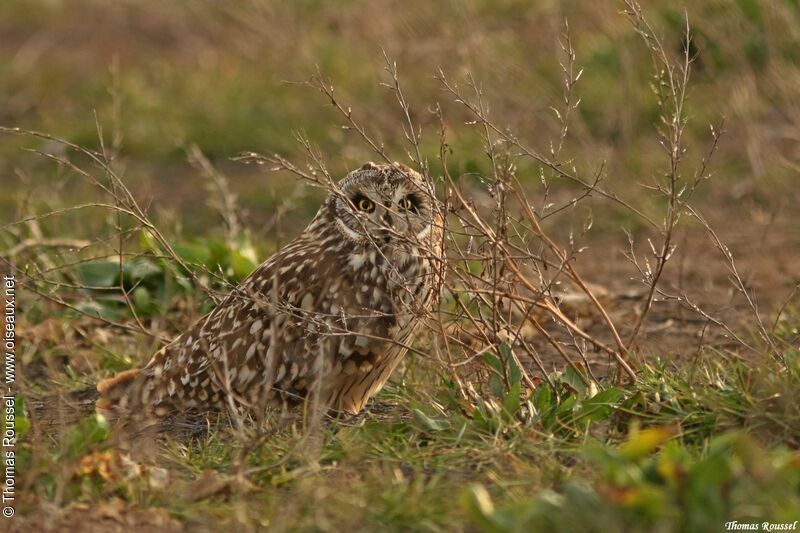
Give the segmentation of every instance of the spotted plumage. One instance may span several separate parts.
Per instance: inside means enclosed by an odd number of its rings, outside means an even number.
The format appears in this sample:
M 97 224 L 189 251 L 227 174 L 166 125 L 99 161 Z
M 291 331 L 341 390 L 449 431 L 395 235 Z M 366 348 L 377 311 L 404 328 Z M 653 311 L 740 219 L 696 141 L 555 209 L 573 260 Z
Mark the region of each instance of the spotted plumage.
M 255 409 L 296 404 L 311 397 L 325 407 L 355 414 L 382 387 L 405 354 L 424 315 L 432 306 L 437 296 L 441 260 L 441 215 L 430 184 L 421 175 L 402 165 L 378 165 L 370 163 L 349 174 L 335 186 L 309 226 L 296 239 L 268 259 L 227 296 L 219 306 L 158 352 L 143 369 L 130 370 L 98 383 L 100 412 L 148 412 L 159 416 L 194 407 L 217 409 L 246 407 Z

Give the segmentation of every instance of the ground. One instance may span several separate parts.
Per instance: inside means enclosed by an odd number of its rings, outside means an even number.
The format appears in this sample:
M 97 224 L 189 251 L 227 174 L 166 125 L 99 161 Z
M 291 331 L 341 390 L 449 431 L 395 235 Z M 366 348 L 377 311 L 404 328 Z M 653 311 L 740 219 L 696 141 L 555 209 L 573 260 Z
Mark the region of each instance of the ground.
M 659 2 L 628 3 L 502 1 L 290 3 L 255 1 L 226 7 L 214 2 L 154 4 L 6 0 L 0 8 L 0 272 L 17 275 L 17 498 L 10 530 L 169 531 L 264 530 L 723 531 L 726 522 L 791 524 L 800 518 L 800 303 L 800 193 L 796 187 L 800 160 L 800 9 L 795 2 L 713 0 L 675 8 Z M 441 198 L 451 205 L 448 279 L 439 317 L 450 336 L 433 326 L 416 338 L 414 354 L 360 416 L 317 419 L 306 412 L 231 425 L 231 420 L 192 415 L 129 440 L 92 412 L 89 389 L 101 378 L 138 365 L 213 305 L 203 288 L 223 292 L 305 227 L 326 192 L 283 166 L 339 176 L 369 160 L 380 160 L 386 156 L 418 168 L 426 162 Z M 502 304 L 476 303 L 477 289 L 502 262 L 492 258 L 492 240 L 468 227 L 469 213 L 453 192 L 458 191 L 497 234 L 504 219 L 512 229 L 503 244 L 528 247 L 516 263 L 526 277 L 557 278 L 553 302 L 593 340 L 585 349 L 551 313 L 506 318 L 523 334 L 519 340 L 490 331 Z M 627 350 L 638 379 L 631 384 L 597 342 L 614 347 L 613 334 L 588 296 L 566 277 L 545 236 L 574 255 L 570 261 L 626 342 L 644 312 L 643 327 Z M 658 249 L 668 232 L 674 246 L 649 311 L 647 270 L 658 267 Z M 668 65 L 680 67 L 687 45 L 693 62 L 685 96 L 670 95 Z M 541 219 L 542 234 L 535 233 L 513 191 L 522 191 Z M 458 297 L 480 320 L 477 325 L 458 314 Z M 241 152 L 264 154 L 267 164 L 245 164 Z M 592 181 L 597 174 L 600 187 L 589 191 L 568 176 Z M 473 234 L 475 255 L 465 256 L 467 230 Z M 679 207 L 674 224 L 668 224 L 670 197 Z M 407 122 L 422 132 L 416 147 Z M 667 191 L 673 177 L 681 194 Z M 632 249 L 645 274 L 631 263 Z

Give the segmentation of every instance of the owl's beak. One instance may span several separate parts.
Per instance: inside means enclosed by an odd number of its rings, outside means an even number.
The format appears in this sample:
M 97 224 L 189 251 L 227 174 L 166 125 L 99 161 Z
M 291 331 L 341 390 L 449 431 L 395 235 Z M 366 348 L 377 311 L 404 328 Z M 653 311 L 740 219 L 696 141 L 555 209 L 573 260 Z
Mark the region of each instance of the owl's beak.
M 387 229 L 380 229 L 377 235 L 377 240 L 382 244 L 388 244 L 391 239 L 392 235 L 391 231 Z
M 393 219 L 391 213 L 387 210 L 380 218 L 381 222 L 383 226 L 380 230 L 378 235 L 383 244 L 387 244 L 390 240 L 392 236 L 393 230 Z

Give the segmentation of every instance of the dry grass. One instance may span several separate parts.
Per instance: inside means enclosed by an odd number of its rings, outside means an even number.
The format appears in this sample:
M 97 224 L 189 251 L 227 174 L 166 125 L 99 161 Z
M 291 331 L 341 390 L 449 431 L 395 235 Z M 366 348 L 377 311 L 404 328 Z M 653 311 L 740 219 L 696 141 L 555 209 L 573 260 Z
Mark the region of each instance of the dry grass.
M 19 28 L 0 34 L 0 50 L 11 58 L 1 93 L 26 84 L 0 115 L 7 143 L 0 147 L 0 170 L 15 169 L 14 192 L 6 202 L 18 210 L 1 232 L 2 262 L 26 288 L 20 320 L 20 393 L 28 399 L 65 393 L 146 361 L 151 353 L 202 314 L 263 258 L 295 234 L 337 177 L 366 160 L 405 161 L 433 179 L 447 215 L 441 305 L 429 317 L 404 369 L 363 415 L 344 420 L 301 415 L 269 419 L 179 420 L 147 447 L 117 441 L 103 419 L 66 412 L 36 420 L 23 437 L 18 527 L 66 528 L 78 521 L 101 530 L 135 527 L 214 530 L 224 523 L 259 529 L 558 529 L 701 530 L 731 519 L 793 521 L 800 503 L 800 413 L 793 399 L 800 375 L 796 261 L 800 259 L 795 187 L 800 141 L 796 6 L 758 1 L 698 3 L 684 12 L 626 1 L 615 10 L 581 2 L 567 9 L 514 3 L 463 2 L 446 14 L 426 3 L 330 6 L 254 2 L 232 9 L 209 2 L 163 7 L 129 1 L 99 10 L 87 0 L 79 16 L 61 4 L 48 4 L 26 21 L 18 1 L 0 8 Z

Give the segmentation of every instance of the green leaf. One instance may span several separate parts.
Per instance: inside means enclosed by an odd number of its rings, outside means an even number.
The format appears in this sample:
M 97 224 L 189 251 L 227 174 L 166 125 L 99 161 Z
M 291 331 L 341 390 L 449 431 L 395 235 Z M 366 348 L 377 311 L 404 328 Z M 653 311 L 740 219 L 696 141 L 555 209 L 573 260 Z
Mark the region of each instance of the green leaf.
M 247 237 L 241 237 L 234 243 L 230 243 L 230 260 L 233 271 L 233 275 L 239 280 L 243 279 L 253 271 L 259 265 L 258 256 L 255 249 L 250 241 Z
M 226 277 L 232 275 L 231 262 L 231 249 L 224 243 L 215 239 L 208 239 L 204 244 L 210 253 L 209 258 L 205 264 L 206 267 L 213 272 L 217 272 L 221 270 Z
M 492 371 L 489 380 L 490 390 L 495 398 L 500 399 L 505 399 L 508 393 L 508 388 L 513 386 L 521 381 L 522 373 L 520 369 L 514 360 L 510 347 L 504 343 L 500 345 L 500 356 L 490 353 L 484 354 L 484 360 Z M 506 377 L 508 381 L 508 387 L 506 384 Z
M 607 419 L 614 411 L 618 407 L 618 403 L 625 395 L 625 390 L 615 387 L 611 387 L 600 392 L 594 396 L 582 402 L 581 408 L 576 418 L 586 422 L 594 422 Z
M 506 343 L 502 343 L 500 346 L 500 353 L 504 364 L 508 371 L 509 382 L 513 385 L 521 380 L 522 374 L 521 370 L 514 360 L 510 346 Z
M 89 261 L 78 264 L 75 268 L 76 273 L 82 285 L 89 287 L 113 287 L 118 285 L 120 267 L 118 262 L 104 261 Z
M 503 399 L 506 392 L 506 388 L 504 380 L 504 371 L 503 364 L 499 358 L 493 353 L 486 353 L 483 358 L 490 368 L 491 372 L 489 378 L 489 388 L 494 398 Z
M 495 354 L 491 353 L 486 353 L 483 357 L 484 361 L 496 372 L 503 376 L 503 363 Z
M 622 403 L 620 407 L 625 410 L 634 410 L 637 406 L 641 406 L 645 403 L 645 399 L 644 395 L 641 391 L 637 391 L 629 397 Z
M 230 257 L 233 274 L 236 280 L 242 280 L 256 268 L 257 264 L 249 255 L 247 255 L 240 250 L 232 250 Z
M 29 430 L 31 425 L 30 421 L 27 417 L 21 416 L 16 416 L 14 422 L 14 426 L 17 437 L 21 437 L 25 435 Z
M 173 245 L 173 249 L 178 256 L 185 262 L 191 265 L 208 265 L 211 255 L 209 249 L 205 246 L 194 243 L 182 243 Z
M 140 234 L 140 246 L 145 250 L 155 255 L 161 255 L 162 253 L 161 248 L 154 237 L 147 231 L 142 231 Z
M 480 401 L 472 414 L 474 420 L 480 428 L 492 434 L 496 433 L 500 426 L 500 419 L 497 405 L 490 402 Z
M 543 382 L 534 389 L 531 399 L 534 407 L 538 415 L 540 416 L 550 410 L 551 406 L 552 406 L 553 396 L 551 388 L 548 383 Z
M 29 431 L 31 424 L 30 420 L 27 418 L 24 406 L 24 400 L 22 396 L 16 395 L 14 399 L 14 414 L 15 412 L 14 426 L 17 436 L 22 437 Z
M 123 270 L 127 286 L 131 287 L 146 280 L 158 277 L 163 275 L 163 269 L 150 258 L 141 257 L 124 263 Z
M 568 394 L 561 402 L 556 409 L 555 413 L 557 418 L 562 420 L 566 419 L 568 415 L 572 416 L 571 415 L 575 406 L 577 402 L 577 396 L 574 394 Z
M 153 298 L 150 292 L 146 287 L 140 286 L 135 289 L 133 293 L 133 302 L 136 309 L 137 313 L 141 314 L 148 315 L 158 312 L 159 308 L 158 304 Z
M 503 402 L 503 413 L 506 420 L 512 420 L 517 414 L 520 408 L 521 402 L 521 385 L 520 381 L 516 381 L 511 387 Z
M 108 439 L 110 432 L 110 427 L 106 418 L 102 415 L 98 414 L 94 414 L 86 417 L 80 423 L 69 430 L 67 438 L 68 442 L 68 453 L 73 456 L 82 454 L 85 450 L 95 444 L 101 443 Z
M 584 379 L 573 366 L 568 366 L 562 375 L 560 381 L 566 384 L 578 393 L 582 397 L 586 395 L 587 389 Z

